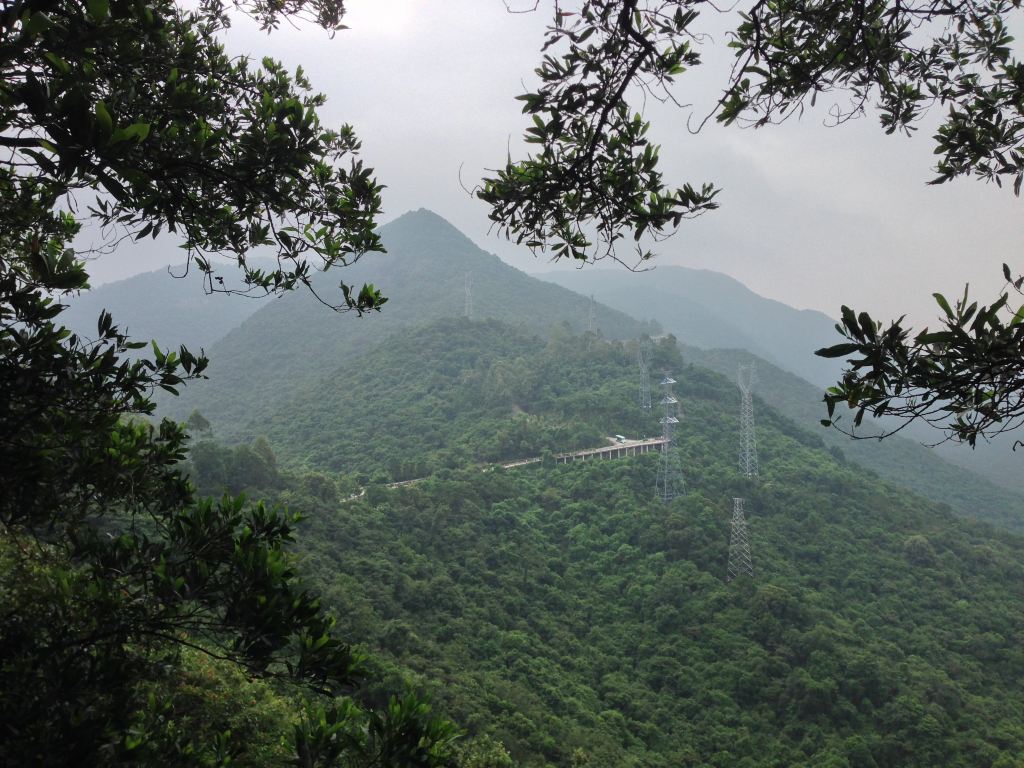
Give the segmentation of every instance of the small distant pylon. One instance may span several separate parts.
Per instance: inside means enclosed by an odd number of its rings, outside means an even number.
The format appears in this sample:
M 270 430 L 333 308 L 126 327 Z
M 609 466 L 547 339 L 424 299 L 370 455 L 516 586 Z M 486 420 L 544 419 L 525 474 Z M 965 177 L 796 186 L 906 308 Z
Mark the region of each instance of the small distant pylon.
M 649 368 L 651 357 L 651 347 L 649 339 L 645 337 L 641 339 L 638 348 L 638 365 L 640 372 L 639 397 L 639 404 L 642 410 L 650 411 L 652 407 L 650 385 Z
M 468 319 L 472 320 L 473 314 L 473 302 L 472 295 L 473 277 L 471 272 L 465 273 L 464 285 L 465 297 L 464 316 Z
M 753 578 L 754 574 L 748 538 L 746 522 L 744 512 L 744 498 L 733 498 L 733 509 L 726 581 L 731 581 L 740 576 L 747 576 Z
M 656 494 L 664 503 L 668 503 L 683 493 L 684 485 L 678 453 L 675 443 L 675 426 L 680 422 L 676 415 L 678 401 L 672 393 L 672 386 L 677 382 L 666 374 L 660 384 L 663 391 L 663 396 L 660 402 L 663 407 L 663 415 L 660 421 L 662 428 L 661 460 L 656 481 Z
M 595 326 L 595 303 L 594 296 L 590 295 L 588 314 L 586 341 L 586 350 L 589 352 L 592 348 L 594 340 Z
M 755 365 L 751 363 L 746 365 L 742 364 L 738 366 L 737 380 L 741 395 L 739 469 L 743 477 L 750 479 L 758 479 L 759 473 L 752 396 L 752 387 L 755 380 L 756 372 Z

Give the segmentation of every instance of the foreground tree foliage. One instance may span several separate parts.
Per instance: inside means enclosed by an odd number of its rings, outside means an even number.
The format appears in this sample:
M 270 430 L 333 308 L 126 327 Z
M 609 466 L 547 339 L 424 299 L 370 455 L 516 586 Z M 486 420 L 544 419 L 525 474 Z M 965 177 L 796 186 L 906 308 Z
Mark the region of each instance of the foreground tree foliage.
M 911 133 L 927 112 L 941 110 L 946 114 L 933 139 L 938 160 L 933 184 L 968 175 L 1012 187 L 1018 195 L 1024 178 L 1024 81 L 1008 27 L 1019 14 L 1018 2 L 842 0 L 815 3 L 757 0 L 724 10 L 696 0 L 588 0 L 574 4 L 558 3 L 545 43 L 538 90 L 519 96 L 532 122 L 524 137 L 537 151 L 521 161 L 511 159 L 479 188 L 477 195 L 492 206 L 491 218 L 512 240 L 578 259 L 622 258 L 621 239 L 669 235 L 683 220 L 716 208 L 714 185 L 705 182 L 669 189 L 658 170 L 658 148 L 648 138 L 649 125 L 633 106 L 648 98 L 687 102 L 675 82 L 700 63 L 702 48 L 714 42 L 700 13 L 733 13 L 737 17 L 728 41 L 736 59 L 719 101 L 704 115 L 694 116 L 698 127 L 713 119 L 725 125 L 767 126 L 800 114 L 822 96 L 836 99 L 828 114 L 835 125 L 873 109 L 886 133 Z M 879 324 L 864 314 L 839 328 L 852 342 L 829 351 L 833 356 L 859 352 L 850 372 L 827 399 L 831 415 L 837 403 L 848 402 L 858 423 L 865 412 L 926 419 L 973 446 L 977 437 L 1018 426 L 1024 361 L 1017 329 L 1021 319 L 1006 293 L 975 314 L 968 303 L 946 313 L 948 327 L 940 333 L 913 334 L 897 320 L 884 335 Z M 640 261 L 652 255 L 638 246 Z
M 286 551 L 297 516 L 238 498 L 199 500 L 177 466 L 184 455 L 185 432 L 173 422 L 148 423 L 154 389 L 174 390 L 204 372 L 206 360 L 183 349 L 138 360 L 128 354 L 137 348 L 104 312 L 90 340 L 60 327 L 60 294 L 88 287 L 86 267 L 72 246 L 86 218 L 102 228 L 98 252 L 166 230 L 179 235 L 210 290 L 280 291 L 308 284 L 312 270 L 344 265 L 380 247 L 374 228 L 380 187 L 356 156 L 359 145 L 350 128 L 325 129 L 316 116 L 323 97 L 269 59 L 257 65 L 227 56 L 218 40 L 229 7 L 241 7 L 270 29 L 288 16 L 310 17 L 329 31 L 340 26 L 342 2 L 207 4 L 189 12 L 166 0 L 144 4 L 119 0 L 31 2 L 0 3 L 0 191 L 0 539 L 4 576 L 0 638 L 0 761 L 8 765 L 119 763 L 214 764 L 253 760 L 254 741 L 233 713 L 186 707 L 175 690 L 205 657 L 218 660 L 217 674 L 269 679 L 268 695 L 294 714 L 280 724 L 295 764 L 362 766 L 437 765 L 447 760 L 454 731 L 413 694 L 364 696 L 367 660 L 334 632 L 334 620 L 300 581 Z M 325 304 L 361 312 L 379 308 L 384 299 L 375 288 L 342 286 Z M 243 280 L 236 286 L 215 271 L 213 255 L 237 261 Z M 276 252 L 276 269 L 254 269 L 245 260 L 255 246 Z
M 838 330 L 851 341 L 818 351 L 824 357 L 855 355 L 838 386 L 830 388 L 825 398 L 830 418 L 822 422 L 827 425 L 833 422 L 836 404 L 845 403 L 856 410 L 852 425 L 859 426 L 866 412 L 876 417 L 890 415 L 902 420 L 899 429 L 914 420 L 923 420 L 947 431 L 951 437 L 974 446 L 979 437 L 988 437 L 1019 427 L 1024 421 L 1024 305 L 1015 311 L 1009 306 L 1010 294 L 1005 292 L 992 306 L 979 306 L 965 295 L 952 306 L 942 294 L 934 294 L 941 311 L 942 328 L 933 332 L 926 328 L 912 337 L 901 318 L 886 328 L 863 313 L 858 316 L 844 305 Z M 1019 278 L 1011 284 L 1019 295 L 1024 278 Z M 1009 281 L 1009 267 L 1003 267 Z

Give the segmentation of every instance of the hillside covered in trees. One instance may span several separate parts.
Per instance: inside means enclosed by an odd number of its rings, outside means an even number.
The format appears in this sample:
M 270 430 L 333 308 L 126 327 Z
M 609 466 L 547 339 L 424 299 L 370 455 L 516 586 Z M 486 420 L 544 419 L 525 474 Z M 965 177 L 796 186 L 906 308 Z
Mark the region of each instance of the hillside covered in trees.
M 256 450 L 200 441 L 193 450 L 194 474 L 209 493 L 221 490 L 209 468 L 259 455 L 247 489 L 309 512 L 298 536 L 304 571 L 336 611 L 346 632 L 384 661 L 385 676 L 411 675 L 442 711 L 468 730 L 468 745 L 504 745 L 511 757 L 487 765 L 558 766 L 1010 766 L 1024 750 L 1021 709 L 1024 572 L 1016 559 L 1022 539 L 951 516 L 949 511 L 870 476 L 764 405 L 757 410 L 761 480 L 741 480 L 736 470 L 738 391 L 727 379 L 683 361 L 670 338 L 655 346 L 655 367 L 673 372 L 681 405 L 679 443 L 687 492 L 667 506 L 653 498 L 657 455 L 598 462 L 488 470 L 488 462 L 555 450 L 559 441 L 600 441 L 603 434 L 644 430 L 657 419 L 636 407 L 635 345 L 556 331 L 546 340 L 521 336 L 497 323 L 449 320 L 394 339 L 366 356 L 350 379 L 338 373 L 339 401 L 324 394 L 309 419 L 278 444 L 293 413 L 285 411 Z M 746 497 L 755 576 L 725 583 L 731 504 L 734 496 Z M 391 488 L 384 481 L 429 472 L 419 483 Z M 333 430 L 349 438 L 322 449 L 321 440 Z M 415 361 L 396 382 L 395 359 Z M 385 420 L 383 402 L 392 404 L 396 420 Z M 521 424 L 518 443 L 502 440 Z M 318 418 L 325 424 L 302 439 Z M 515 381 L 505 374 L 514 358 Z
M 464 314 L 466 275 L 471 278 L 475 317 L 500 319 L 521 332 L 545 331 L 557 322 L 570 322 L 582 331 L 592 303 L 586 297 L 530 277 L 485 252 L 438 215 L 423 209 L 405 214 L 381 228 L 380 235 L 387 251 L 350 266 L 346 274 L 352 280 L 372 280 L 388 299 L 387 310 L 357 318 L 333 313 L 301 291 L 273 301 L 210 347 L 209 380 L 194 383 L 179 397 L 162 399 L 167 413 L 183 419 L 196 407 L 208 416 L 222 437 L 233 436 L 254 418 L 267 417 L 276 407 L 300 393 L 314 398 L 323 378 L 351 361 L 352 356 L 371 350 L 385 338 L 403 328 L 416 327 L 431 320 Z M 631 338 L 653 330 L 652 326 L 602 305 L 595 305 L 595 327 L 612 338 Z M 317 277 L 317 287 L 331 287 L 329 273 Z

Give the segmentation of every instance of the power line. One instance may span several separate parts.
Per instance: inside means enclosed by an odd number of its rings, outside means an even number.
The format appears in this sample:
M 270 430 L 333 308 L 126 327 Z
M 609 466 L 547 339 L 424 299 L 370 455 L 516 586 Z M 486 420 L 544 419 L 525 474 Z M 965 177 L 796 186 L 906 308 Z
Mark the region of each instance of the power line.
M 663 415 L 661 419 L 662 433 L 661 459 L 656 480 L 656 494 L 665 503 L 669 503 L 684 492 L 684 484 L 678 451 L 675 444 L 675 428 L 679 421 L 676 415 L 678 401 L 673 394 L 672 386 L 677 382 L 666 374 L 660 383 L 663 393 L 660 403 L 663 407 Z
M 733 498 L 733 509 L 726 581 L 731 581 L 740 576 L 746 576 L 753 578 L 754 574 L 748 538 L 747 527 L 744 512 L 744 498 Z
M 641 409 L 648 411 L 652 408 L 650 385 L 649 368 L 651 357 L 651 342 L 647 337 L 643 337 L 638 345 L 637 360 L 640 373 L 639 396 L 639 404 Z
M 749 479 L 756 479 L 759 475 L 759 468 L 758 461 L 752 397 L 752 388 L 756 375 L 754 362 L 747 365 L 738 365 L 737 382 L 741 393 L 739 466 L 742 476 Z

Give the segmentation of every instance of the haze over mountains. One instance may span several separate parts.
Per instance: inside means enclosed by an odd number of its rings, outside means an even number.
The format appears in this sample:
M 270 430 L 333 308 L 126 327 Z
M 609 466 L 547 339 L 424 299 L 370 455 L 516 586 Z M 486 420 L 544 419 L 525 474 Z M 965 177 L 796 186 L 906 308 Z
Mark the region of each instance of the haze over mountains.
M 639 318 L 654 318 L 686 345 L 704 349 L 744 349 L 821 387 L 833 385 L 842 370 L 842 362 L 813 356 L 813 350 L 835 344 L 834 320 L 817 311 L 796 309 L 757 294 L 732 278 L 717 272 L 673 266 L 658 266 L 647 271 L 627 273 L 617 269 L 587 269 L 538 273 L 537 277 L 586 295 L 593 295 L 596 300 Z
M 207 295 L 201 275 L 196 269 L 184 274 L 180 268 L 171 268 L 140 274 L 123 280 L 104 284 L 64 301 L 69 305 L 61 317 L 66 325 L 87 338 L 95 336 L 97 319 L 103 308 L 112 311 L 117 325 L 135 339 L 156 340 L 162 349 L 175 349 L 182 344 L 196 351 L 209 345 L 235 328 L 271 298 L 253 298 L 227 294 Z
M 350 314 L 334 314 L 303 291 L 261 301 L 225 296 L 205 296 L 195 277 L 176 282 L 160 271 L 88 292 L 68 311 L 74 327 L 88 331 L 100 306 L 110 306 L 117 320 L 145 338 L 150 336 L 169 346 L 178 338 L 206 348 L 211 358 L 210 381 L 192 383 L 179 398 L 163 397 L 165 412 L 183 419 L 196 407 L 210 419 L 220 440 L 247 440 L 262 433 L 293 403 L 333 397 L 332 375 L 336 370 L 358 368 L 360 359 L 388 337 L 436 319 L 465 314 L 467 274 L 471 283 L 471 315 L 497 319 L 525 332 L 545 336 L 561 322 L 580 333 L 591 324 L 604 338 L 635 338 L 644 333 L 673 332 L 686 346 L 687 359 L 734 379 L 736 363 L 753 355 L 765 361 L 755 393 L 828 445 L 837 447 L 852 460 L 962 513 L 1015 526 L 1024 518 L 1024 496 L 994 485 L 991 479 L 1019 479 L 1012 469 L 1017 456 L 1001 445 L 988 452 L 1000 455 L 986 464 L 989 480 L 942 460 L 936 453 L 910 440 L 850 441 L 838 433 L 820 428 L 822 387 L 833 380 L 840 366 L 806 352 L 834 342 L 833 322 L 821 313 L 796 310 L 759 296 L 730 278 L 711 272 L 664 266 L 639 275 L 599 269 L 545 274 L 546 282 L 526 275 L 485 252 L 436 214 L 422 209 L 399 217 L 381 230 L 388 254 L 372 254 L 343 272 L 347 283 L 374 282 L 391 299 L 382 312 L 360 318 Z M 979 459 L 963 448 L 951 456 L 960 462 Z M 329 291 L 333 273 L 320 276 L 318 290 Z

